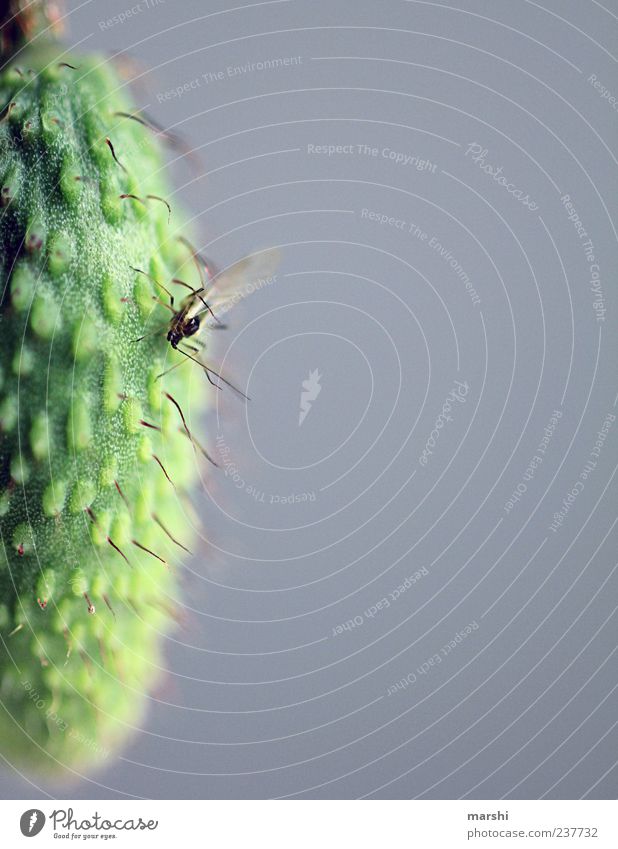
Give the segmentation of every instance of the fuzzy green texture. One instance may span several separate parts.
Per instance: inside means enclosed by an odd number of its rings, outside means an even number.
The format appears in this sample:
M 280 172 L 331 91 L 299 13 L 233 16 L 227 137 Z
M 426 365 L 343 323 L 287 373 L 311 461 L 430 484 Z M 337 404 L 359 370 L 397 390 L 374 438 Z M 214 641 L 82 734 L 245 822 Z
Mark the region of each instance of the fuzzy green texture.
M 146 195 L 169 196 L 156 134 L 149 128 L 117 113 L 137 113 L 113 67 L 103 57 L 70 56 L 51 44 L 21 51 L 0 75 L 0 273 L 3 295 L 0 316 L 0 737 L 4 756 L 11 761 L 50 769 L 90 767 L 108 756 L 138 724 L 149 694 L 164 665 L 160 653 L 161 638 L 173 625 L 177 583 L 170 568 L 184 553 L 171 539 L 190 546 L 192 533 L 181 494 L 196 479 L 198 462 L 176 409 L 163 393 L 170 392 L 190 418 L 207 395 L 200 370 L 188 364 L 157 381 L 157 374 L 182 359 L 167 343 L 164 330 L 137 343 L 134 339 L 165 325 L 171 314 L 153 298 L 168 299 L 148 277 L 130 269 L 139 267 L 169 288 L 175 275 L 196 286 L 199 279 L 190 251 L 178 238 L 176 209 L 169 224 L 166 204 Z M 119 165 L 105 139 L 112 141 Z M 144 199 L 119 198 L 129 193 Z

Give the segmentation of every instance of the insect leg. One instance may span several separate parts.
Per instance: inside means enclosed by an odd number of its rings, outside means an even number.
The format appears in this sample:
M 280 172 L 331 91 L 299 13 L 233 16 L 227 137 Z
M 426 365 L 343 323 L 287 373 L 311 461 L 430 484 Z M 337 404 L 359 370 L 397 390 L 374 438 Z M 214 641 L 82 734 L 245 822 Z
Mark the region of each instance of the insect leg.
M 157 286 L 161 289 L 166 292 L 166 293 L 170 299 L 171 306 L 174 307 L 174 300 L 173 296 L 170 291 L 152 276 L 141 269 L 131 266 L 129 266 L 132 270 L 145 276 L 153 282 Z
M 175 316 L 176 316 L 176 312 L 174 308 L 169 304 L 166 303 L 159 298 L 155 296 L 152 296 L 152 298 L 155 302 L 169 310 Z
M 199 297 L 206 309 L 200 312 L 208 311 L 209 312 L 219 329 L 224 329 L 228 326 L 221 322 L 213 311 L 209 304 L 196 292 L 197 297 Z
M 177 350 L 185 356 L 200 365 L 205 372 L 210 383 L 217 388 L 222 389 L 219 385 L 212 380 L 211 375 L 215 377 L 230 388 L 244 399 L 250 401 L 249 397 L 220 374 L 200 360 L 178 347 Z
M 166 329 L 167 325 L 162 325 L 162 326 L 150 332 L 145 334 L 137 339 L 131 340 L 134 343 L 141 341 L 146 338 L 156 335 L 162 332 Z
M 187 360 L 182 360 L 163 372 L 158 375 L 157 374 L 156 380 L 158 380 L 171 372 L 176 369 L 185 364 L 186 364 Z

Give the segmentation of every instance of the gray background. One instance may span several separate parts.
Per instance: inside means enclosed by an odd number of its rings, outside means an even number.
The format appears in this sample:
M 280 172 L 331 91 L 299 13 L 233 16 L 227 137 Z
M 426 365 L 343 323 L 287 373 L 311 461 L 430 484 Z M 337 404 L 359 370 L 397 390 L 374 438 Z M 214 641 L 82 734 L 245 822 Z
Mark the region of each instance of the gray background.
M 225 446 L 225 471 L 206 471 L 194 503 L 205 529 L 201 552 L 182 566 L 186 621 L 166 644 L 168 678 L 152 698 L 147 723 L 128 748 L 98 773 L 63 786 L 4 767 L 0 787 L 4 797 L 607 798 L 616 797 L 616 473 L 618 422 L 610 428 L 597 464 L 556 533 L 549 526 L 582 471 L 607 415 L 617 413 L 615 270 L 618 266 L 615 139 L 618 114 L 588 79 L 592 74 L 617 96 L 618 2 L 587 0 L 412 2 L 280 0 L 245 5 L 194 0 L 143 1 L 124 23 L 104 23 L 131 6 L 126 0 L 70 2 L 70 42 L 133 56 L 136 98 L 160 123 L 178 130 L 201 155 L 197 173 L 185 160 L 173 163 L 178 200 L 193 211 L 202 248 L 223 267 L 259 247 L 282 246 L 276 281 L 240 303 L 217 356 L 254 398 L 247 409 L 227 395 L 202 427 L 203 440 Z M 595 247 L 607 313 L 597 322 L 585 251 L 560 199 L 568 193 Z M 563 415 L 522 499 L 508 513 L 504 506 L 526 472 L 554 409 Z M 418 460 L 456 379 L 470 387 L 440 432 L 426 467 Z M 539 206 L 528 209 L 465 154 L 472 143 L 486 149 L 485 160 Z M 301 428 L 298 424 L 301 384 L 317 368 L 322 388 Z M 426 573 L 386 608 L 370 609 L 418 570 Z M 310 153 L 308 145 L 353 145 L 353 153 Z M 388 158 L 389 151 L 430 161 L 425 170 Z M 362 217 L 363 208 L 405 222 L 400 227 Z M 294 65 L 251 68 L 251 63 L 300 56 Z M 480 300 L 474 303 L 450 257 L 465 271 Z M 472 622 L 476 627 L 447 654 L 441 649 Z M 198 79 L 180 98 L 164 93 Z M 449 253 L 445 258 L 428 244 L 434 236 Z M 428 235 L 425 241 L 409 231 L 412 222 Z M 412 684 L 387 692 L 409 673 Z M 250 65 L 233 76 L 227 67 Z

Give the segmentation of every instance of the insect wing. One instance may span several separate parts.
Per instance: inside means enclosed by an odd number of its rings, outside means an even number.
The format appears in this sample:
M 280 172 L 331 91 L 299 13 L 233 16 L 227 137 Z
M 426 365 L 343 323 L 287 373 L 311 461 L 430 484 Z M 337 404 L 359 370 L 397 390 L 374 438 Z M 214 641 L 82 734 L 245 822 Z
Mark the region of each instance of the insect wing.
M 224 314 L 249 295 L 271 282 L 273 275 L 279 264 L 280 257 L 277 249 L 268 249 L 251 255 L 218 273 L 212 278 L 208 301 L 219 318 Z M 209 325 L 214 322 L 212 318 L 208 320 Z

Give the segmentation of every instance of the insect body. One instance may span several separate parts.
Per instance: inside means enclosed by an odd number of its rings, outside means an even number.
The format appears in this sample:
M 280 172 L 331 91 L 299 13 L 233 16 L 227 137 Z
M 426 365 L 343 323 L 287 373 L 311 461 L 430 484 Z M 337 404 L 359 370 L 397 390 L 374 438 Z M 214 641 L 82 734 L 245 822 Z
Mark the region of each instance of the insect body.
M 242 398 L 248 398 L 231 383 L 196 356 L 205 345 L 195 339 L 191 345 L 186 340 L 196 335 L 201 328 L 204 315 L 208 313 L 211 320 L 207 326 L 211 329 L 225 329 L 226 325 L 219 320 L 206 300 L 207 293 L 215 286 L 218 290 L 219 303 L 224 290 L 251 276 L 268 275 L 278 260 L 276 252 L 270 251 L 258 257 L 250 257 L 235 264 L 222 275 L 214 274 L 209 262 L 191 248 L 194 261 L 200 274 L 201 285 L 199 289 L 194 288 L 184 281 L 174 278 L 171 282 L 189 290 L 190 294 L 183 299 L 178 309 L 175 304 L 173 295 L 164 285 L 141 269 L 130 266 L 133 270 L 149 278 L 169 299 L 169 303 L 156 296 L 152 296 L 156 302 L 170 311 L 172 315 L 167 326 L 167 340 L 173 349 L 199 365 L 204 371 L 211 384 L 219 388 L 222 382 L 239 394 Z M 177 363 L 158 377 L 163 376 L 181 364 Z M 147 334 L 134 341 L 140 341 L 151 334 Z M 231 298 L 232 303 L 236 300 L 237 296 Z M 190 247 L 189 243 L 182 239 L 185 244 Z
M 170 321 L 169 329 L 167 335 L 167 339 L 176 351 L 178 348 L 178 344 L 184 339 L 194 335 L 200 330 L 200 314 L 194 310 L 199 310 L 200 305 L 197 301 L 197 293 L 195 296 L 191 295 L 184 299 L 180 309 L 175 314 Z
M 172 348 L 199 365 L 204 371 L 210 383 L 217 388 L 221 388 L 220 383 L 225 384 L 243 398 L 247 399 L 246 395 L 238 389 L 229 381 L 201 360 L 196 357 L 200 349 L 194 345 L 190 345 L 184 341 L 193 336 L 199 331 L 201 324 L 201 317 L 204 313 L 208 312 L 214 321 L 214 327 L 223 329 L 227 326 L 219 321 L 202 294 L 206 292 L 205 286 L 195 289 L 183 281 L 178 279 L 171 280 L 176 284 L 189 289 L 191 293 L 182 302 L 179 309 L 175 308 L 173 295 L 165 286 L 141 269 L 130 266 L 133 270 L 148 277 L 157 287 L 165 292 L 169 298 L 169 304 L 154 295 L 154 300 L 172 313 L 166 337 Z M 160 378 L 181 364 L 176 364 L 158 376 Z M 150 334 L 145 335 L 134 341 L 140 341 Z M 181 343 L 185 343 L 183 347 L 179 347 Z M 198 342 L 199 347 L 205 347 Z

